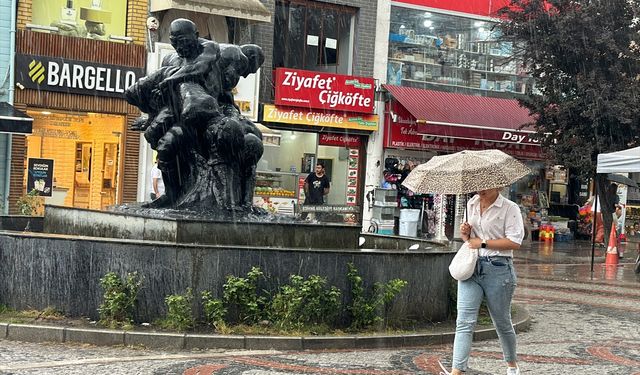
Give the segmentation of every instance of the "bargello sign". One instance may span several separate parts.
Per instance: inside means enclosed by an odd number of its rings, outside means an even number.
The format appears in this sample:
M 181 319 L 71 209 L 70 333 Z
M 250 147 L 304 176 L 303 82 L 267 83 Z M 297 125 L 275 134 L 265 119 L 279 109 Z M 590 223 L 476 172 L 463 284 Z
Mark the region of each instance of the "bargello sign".
M 22 85 L 26 88 L 39 90 L 72 93 L 88 95 L 124 98 L 124 91 L 145 74 L 143 68 L 137 68 L 58 58 L 21 54 L 16 54 L 16 82 Z
M 341 75 L 283 68 L 277 68 L 275 75 L 276 79 L 275 86 L 275 104 L 280 106 L 299 107 L 310 109 L 318 109 L 372 114 L 374 110 L 375 98 L 375 81 L 371 78 Z

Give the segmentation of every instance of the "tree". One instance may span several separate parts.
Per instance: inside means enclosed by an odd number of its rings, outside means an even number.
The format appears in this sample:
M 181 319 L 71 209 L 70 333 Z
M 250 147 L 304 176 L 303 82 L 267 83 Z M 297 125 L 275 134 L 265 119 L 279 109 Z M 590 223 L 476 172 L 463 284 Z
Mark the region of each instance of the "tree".
M 640 145 L 640 107 L 638 103 L 640 89 L 640 23 L 635 15 L 638 0 L 511 0 L 510 5 L 500 10 L 502 39 L 517 46 L 516 51 L 524 61 L 525 67 L 535 80 L 537 92 L 531 92 L 520 100 L 521 105 L 529 109 L 536 121 L 534 127 L 544 149 L 548 151 L 550 159 L 571 168 L 573 172 L 582 177 L 594 176 L 598 153 L 617 151 Z M 601 201 L 605 228 L 608 237 L 612 222 L 613 202 L 605 193 L 608 183 L 605 176 L 598 175 L 596 181 Z

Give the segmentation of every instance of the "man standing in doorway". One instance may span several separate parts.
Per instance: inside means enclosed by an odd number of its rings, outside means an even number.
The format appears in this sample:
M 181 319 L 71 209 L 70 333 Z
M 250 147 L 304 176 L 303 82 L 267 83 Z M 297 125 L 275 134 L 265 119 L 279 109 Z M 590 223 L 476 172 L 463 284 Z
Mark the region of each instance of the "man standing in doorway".
M 305 198 L 305 204 L 310 205 L 320 205 L 324 204 L 324 196 L 329 194 L 330 188 L 330 180 L 325 174 L 325 168 L 323 162 L 318 162 L 315 167 L 315 173 L 309 174 L 305 180 L 304 186 Z

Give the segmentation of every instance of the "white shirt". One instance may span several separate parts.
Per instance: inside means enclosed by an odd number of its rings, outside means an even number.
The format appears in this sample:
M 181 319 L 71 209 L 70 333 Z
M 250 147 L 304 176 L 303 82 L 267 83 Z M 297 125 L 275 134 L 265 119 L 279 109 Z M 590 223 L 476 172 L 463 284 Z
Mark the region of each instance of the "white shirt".
M 153 181 L 158 178 L 157 185 L 158 193 L 158 197 L 164 195 L 165 189 L 164 183 L 162 179 L 162 174 L 158 167 L 157 168 L 157 164 L 154 164 L 151 170 L 151 179 L 152 183 L 151 188 L 151 192 L 154 192 L 153 185 Z
M 505 198 L 499 194 L 496 200 L 480 215 L 480 196 L 476 195 L 468 201 L 469 217 L 468 223 L 472 226 L 472 237 L 478 237 L 485 240 L 490 240 L 506 238 L 515 243 L 521 244 L 525 234 L 523 221 L 521 212 L 517 204 Z M 479 256 L 506 256 L 513 257 L 513 250 L 493 250 L 489 248 L 479 249 Z

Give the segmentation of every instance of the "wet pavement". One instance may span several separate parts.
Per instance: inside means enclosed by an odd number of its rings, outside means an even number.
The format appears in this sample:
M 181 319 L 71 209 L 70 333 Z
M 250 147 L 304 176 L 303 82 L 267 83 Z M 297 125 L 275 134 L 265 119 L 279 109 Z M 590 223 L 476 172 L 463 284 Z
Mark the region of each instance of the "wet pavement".
M 518 350 L 522 374 L 529 374 L 640 375 L 640 276 L 632 272 L 636 249 L 628 249 L 618 265 L 604 266 L 604 248 L 595 248 L 595 272 L 591 273 L 591 247 L 588 242 L 531 243 L 516 253 L 516 267 L 519 279 L 515 302 L 529 310 L 533 321 L 530 329 L 518 335 Z M 451 354 L 451 345 L 382 350 L 279 352 L 215 351 L 183 352 L 167 352 L 130 348 L 105 348 L 76 345 L 24 343 L 0 340 L 0 374 L 177 374 L 194 375 L 217 374 L 240 375 L 331 374 L 439 374 L 438 359 L 448 364 Z M 506 374 L 498 340 L 474 341 L 469 374 Z

